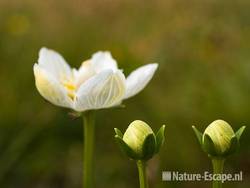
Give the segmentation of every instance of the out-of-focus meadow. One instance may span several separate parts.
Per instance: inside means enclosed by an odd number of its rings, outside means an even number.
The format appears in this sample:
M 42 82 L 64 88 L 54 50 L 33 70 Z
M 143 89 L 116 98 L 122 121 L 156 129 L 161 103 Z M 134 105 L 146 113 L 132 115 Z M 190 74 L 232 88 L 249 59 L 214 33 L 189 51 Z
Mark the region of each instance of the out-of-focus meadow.
M 235 187 L 247 188 L 250 184 L 250 69 L 250 2 L 246 0 L 235 1 L 231 0 L 208 0 L 204 1 L 164 0 L 145 1 L 121 0 L 76 1 L 58 0 L 51 1 L 13 0 L 0 0 L 0 169 L 0 188 L 80 188 L 82 181 L 82 119 L 72 119 L 68 114 L 68 110 L 54 106 L 44 100 L 37 91 L 34 84 L 33 65 L 37 61 L 39 49 L 43 46 L 59 51 L 72 66 L 80 66 L 81 62 L 91 57 L 91 54 L 99 50 L 109 50 L 127 75 L 131 71 L 137 67 L 148 63 L 159 62 L 159 67 L 155 76 L 145 90 L 135 97 L 124 102 L 127 108 L 103 110 L 97 113 L 96 166 L 96 187 L 138 188 L 137 170 L 135 164 L 122 155 L 114 141 L 113 127 L 119 127 L 123 132 L 132 120 L 139 119 L 146 121 L 156 130 L 163 124 L 167 124 L 166 143 L 160 154 L 151 161 L 149 166 L 151 187 L 157 188 L 170 187 L 185 188 L 192 187 L 210 187 L 210 182 L 161 182 L 161 170 L 173 170 L 183 172 L 197 173 L 212 169 L 210 161 L 202 151 L 191 129 L 192 124 L 203 130 L 212 121 L 219 118 L 227 120 L 235 130 L 244 125 L 248 126 L 242 138 L 240 151 L 229 158 L 224 171 L 230 173 L 243 171 L 243 182 L 228 182 L 223 185 L 228 188 Z

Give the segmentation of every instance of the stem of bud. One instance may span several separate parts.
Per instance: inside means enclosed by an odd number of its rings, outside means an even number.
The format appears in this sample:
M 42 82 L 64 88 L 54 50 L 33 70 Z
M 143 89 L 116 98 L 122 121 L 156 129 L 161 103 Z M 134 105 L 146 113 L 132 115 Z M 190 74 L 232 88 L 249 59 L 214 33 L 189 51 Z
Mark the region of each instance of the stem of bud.
M 140 188 L 148 188 L 148 183 L 146 171 L 146 162 L 141 160 L 138 160 L 137 162 L 138 172 L 139 174 Z
M 212 158 L 213 172 L 213 174 L 222 174 L 223 172 L 224 165 L 225 159 L 221 158 Z M 222 181 L 218 180 L 218 181 L 213 180 L 213 188 L 222 188 Z

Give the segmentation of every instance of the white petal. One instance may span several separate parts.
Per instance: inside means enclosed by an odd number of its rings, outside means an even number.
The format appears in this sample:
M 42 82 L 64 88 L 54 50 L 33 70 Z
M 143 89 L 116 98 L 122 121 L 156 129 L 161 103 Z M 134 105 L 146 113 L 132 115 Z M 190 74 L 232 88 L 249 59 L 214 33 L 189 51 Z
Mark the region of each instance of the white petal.
M 57 81 L 51 73 L 46 70 L 38 65 L 39 64 L 35 64 L 33 68 L 35 79 L 36 86 L 40 94 L 46 99 L 53 104 L 59 106 L 71 108 L 73 103 L 69 97 L 68 98 L 67 92 L 63 86 Z
M 120 71 L 115 72 L 115 73 L 111 70 L 106 70 L 94 76 L 88 80 L 83 84 L 82 84 L 77 92 L 77 94 L 75 106 L 75 110 L 79 111 L 83 111 L 93 109 L 98 109 L 107 108 L 115 105 L 119 103 L 122 99 L 125 93 L 125 78 L 122 72 Z
M 111 70 L 116 71 L 118 69 L 116 60 L 113 59 L 110 52 L 104 52 L 100 51 L 94 54 L 93 55 L 90 61 L 91 61 L 91 63 L 93 67 L 96 72 L 97 73 L 98 73 L 104 70 L 109 69 L 113 69 Z
M 158 64 L 150 64 L 140 67 L 134 71 L 127 77 L 126 82 L 126 93 L 124 99 L 126 99 L 133 96 L 137 94 L 142 90 L 144 89 L 144 88 L 152 78 L 158 66 Z
M 40 49 L 39 54 L 38 64 L 43 68 L 49 72 L 53 75 L 58 79 L 68 79 L 72 78 L 72 72 L 70 67 L 66 62 L 62 56 L 58 53 L 52 50 L 51 50 L 44 47 Z
M 88 61 L 83 62 L 79 69 L 77 70 L 73 69 L 74 74 L 75 78 L 75 82 L 78 88 L 83 82 L 84 82 L 96 74 L 95 71 L 92 66 L 90 60 L 86 60 Z

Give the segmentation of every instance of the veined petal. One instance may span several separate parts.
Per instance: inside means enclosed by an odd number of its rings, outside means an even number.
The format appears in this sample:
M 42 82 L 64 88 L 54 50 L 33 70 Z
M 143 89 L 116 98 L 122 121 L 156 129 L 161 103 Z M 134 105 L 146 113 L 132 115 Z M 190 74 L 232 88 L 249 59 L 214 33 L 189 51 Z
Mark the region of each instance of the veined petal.
M 38 90 L 41 95 L 47 100 L 53 104 L 59 106 L 71 108 L 73 103 L 69 97 L 68 98 L 67 92 L 63 86 L 57 81 L 52 74 L 37 64 L 35 64 L 33 68 L 34 73 L 35 77 L 35 83 Z
M 94 109 L 98 109 L 107 108 L 115 105 L 120 101 L 121 101 L 125 93 L 125 78 L 122 72 L 120 71 L 113 72 L 112 70 L 106 70 L 94 76 L 81 85 L 77 92 L 77 95 L 75 103 L 75 110 L 78 111 L 82 111 Z
M 111 53 L 107 51 L 103 52 L 104 51 L 100 51 L 93 54 L 93 55 L 90 61 L 93 67 L 96 72 L 97 73 L 98 73 L 104 70 L 108 69 L 112 69 L 114 71 L 118 70 L 117 64 L 116 60 L 112 58 Z
M 71 79 L 72 77 L 72 71 L 70 67 L 64 59 L 60 54 L 53 50 L 48 49 L 44 47 L 42 48 L 41 48 L 39 52 L 39 56 L 38 63 L 40 67 L 41 67 L 52 74 L 53 75 L 58 79 Z
M 134 71 L 127 77 L 126 82 L 126 93 L 124 99 L 126 99 L 135 95 L 145 88 L 145 87 L 152 78 L 158 66 L 158 64 L 154 63 L 156 64 L 150 64 L 140 67 Z

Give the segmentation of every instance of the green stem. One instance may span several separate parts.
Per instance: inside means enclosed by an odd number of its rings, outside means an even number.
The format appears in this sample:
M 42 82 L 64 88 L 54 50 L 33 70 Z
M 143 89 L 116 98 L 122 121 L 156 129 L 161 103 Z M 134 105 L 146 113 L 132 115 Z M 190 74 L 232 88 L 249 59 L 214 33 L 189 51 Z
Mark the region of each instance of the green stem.
M 94 145 L 95 131 L 94 112 L 92 111 L 88 111 L 83 114 L 84 125 L 84 152 L 83 157 L 84 155 L 83 170 L 83 188 L 93 188 L 93 179 L 94 165 L 93 161 Z
M 213 170 L 213 174 L 222 174 L 223 172 L 224 165 L 225 159 L 221 158 L 213 158 L 212 160 Z M 213 181 L 213 188 L 222 188 L 222 181 Z
M 146 162 L 144 161 L 138 160 L 137 163 L 138 172 L 139 174 L 140 188 L 148 188 L 148 183 L 146 171 Z

